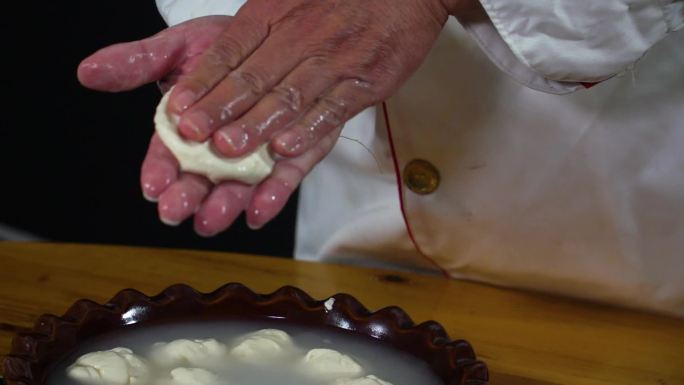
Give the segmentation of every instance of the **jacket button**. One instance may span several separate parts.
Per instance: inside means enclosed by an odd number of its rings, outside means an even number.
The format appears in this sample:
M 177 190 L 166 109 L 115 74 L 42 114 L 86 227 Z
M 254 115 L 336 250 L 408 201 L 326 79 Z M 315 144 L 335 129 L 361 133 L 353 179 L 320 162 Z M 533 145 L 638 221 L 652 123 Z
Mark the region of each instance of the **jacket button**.
M 405 185 L 412 191 L 417 194 L 424 195 L 432 193 L 438 188 L 440 181 L 440 176 L 436 167 L 429 162 L 421 159 L 414 159 L 406 165 L 403 171 L 403 180 Z

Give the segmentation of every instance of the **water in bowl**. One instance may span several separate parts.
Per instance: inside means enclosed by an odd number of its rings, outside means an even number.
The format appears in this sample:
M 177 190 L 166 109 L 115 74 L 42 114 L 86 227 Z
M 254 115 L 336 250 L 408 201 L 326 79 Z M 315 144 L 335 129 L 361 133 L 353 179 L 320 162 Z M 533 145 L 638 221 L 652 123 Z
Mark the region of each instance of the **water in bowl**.
M 333 349 L 351 357 L 363 368 L 363 375 L 373 375 L 394 385 L 439 385 L 443 384 L 426 363 L 409 354 L 393 349 L 374 339 L 333 330 L 307 328 L 277 321 L 248 322 L 244 321 L 209 321 L 138 327 L 134 326 L 122 331 L 97 337 L 85 342 L 75 351 L 56 366 L 48 377 L 47 385 L 82 385 L 67 376 L 67 369 L 79 357 L 89 352 L 106 350 L 125 346 L 141 357 L 148 357 L 154 344 L 160 342 L 168 342 L 179 339 L 204 339 L 213 338 L 226 345 L 230 349 L 238 343 L 244 335 L 262 329 L 279 329 L 288 333 L 297 347 L 298 356 L 278 361 L 269 359 L 257 365 L 241 363 L 227 357 L 220 367 L 213 367 L 212 371 L 218 375 L 221 385 L 328 385 L 335 384 L 335 379 L 313 379 L 294 370 L 298 361 L 309 349 L 320 348 Z M 158 379 L 168 378 L 169 369 L 150 365 L 150 380 L 145 385 L 155 385 L 163 383 Z

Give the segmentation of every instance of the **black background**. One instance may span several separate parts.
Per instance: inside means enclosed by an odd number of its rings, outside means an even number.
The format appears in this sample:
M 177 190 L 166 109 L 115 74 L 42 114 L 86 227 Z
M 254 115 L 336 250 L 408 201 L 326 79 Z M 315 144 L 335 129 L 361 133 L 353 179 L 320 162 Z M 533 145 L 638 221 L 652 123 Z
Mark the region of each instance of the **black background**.
M 260 231 L 249 231 L 241 217 L 229 231 L 210 240 L 194 235 L 190 221 L 175 229 L 159 223 L 155 205 L 144 200 L 138 182 L 140 166 L 153 128 L 151 115 L 161 95 L 155 85 L 120 94 L 104 94 L 83 89 L 76 80 L 75 71 L 80 60 L 101 47 L 118 42 L 135 40 L 154 34 L 165 27 L 152 0 L 92 1 L 25 2 L 10 13 L 5 14 L 3 63 L 5 67 L 2 112 L 1 182 L 0 223 L 29 232 L 45 239 L 57 241 L 141 245 L 234 251 L 285 256 L 292 255 L 296 196 L 277 219 Z

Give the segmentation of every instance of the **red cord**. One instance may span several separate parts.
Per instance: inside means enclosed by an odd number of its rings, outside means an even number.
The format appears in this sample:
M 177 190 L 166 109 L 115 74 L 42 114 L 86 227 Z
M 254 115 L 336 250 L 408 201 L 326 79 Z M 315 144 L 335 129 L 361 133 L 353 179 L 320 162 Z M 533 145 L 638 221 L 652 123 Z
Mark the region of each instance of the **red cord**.
M 404 204 L 404 199 L 401 174 L 395 149 L 391 131 L 391 127 L 386 102 L 383 102 L 382 105 L 385 123 L 392 157 L 396 176 L 401 210 L 405 225 L 409 236 L 417 252 L 425 259 L 437 269 L 440 271 L 445 278 L 451 278 L 450 274 L 433 259 L 423 252 L 415 239 L 410 225 L 407 216 Z

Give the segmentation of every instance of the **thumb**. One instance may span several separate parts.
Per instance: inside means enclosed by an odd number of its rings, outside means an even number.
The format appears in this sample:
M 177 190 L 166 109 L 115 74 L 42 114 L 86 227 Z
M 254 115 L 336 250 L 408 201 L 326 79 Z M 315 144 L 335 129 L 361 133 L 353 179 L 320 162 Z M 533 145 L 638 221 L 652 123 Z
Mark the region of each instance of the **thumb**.
M 183 59 L 185 48 L 185 41 L 182 31 L 172 28 L 146 39 L 127 43 L 116 44 L 105 48 L 98 51 L 82 61 L 79 66 L 77 72 L 78 79 L 82 85 L 95 90 L 113 92 L 130 90 L 151 82 L 159 80 L 177 67 Z

